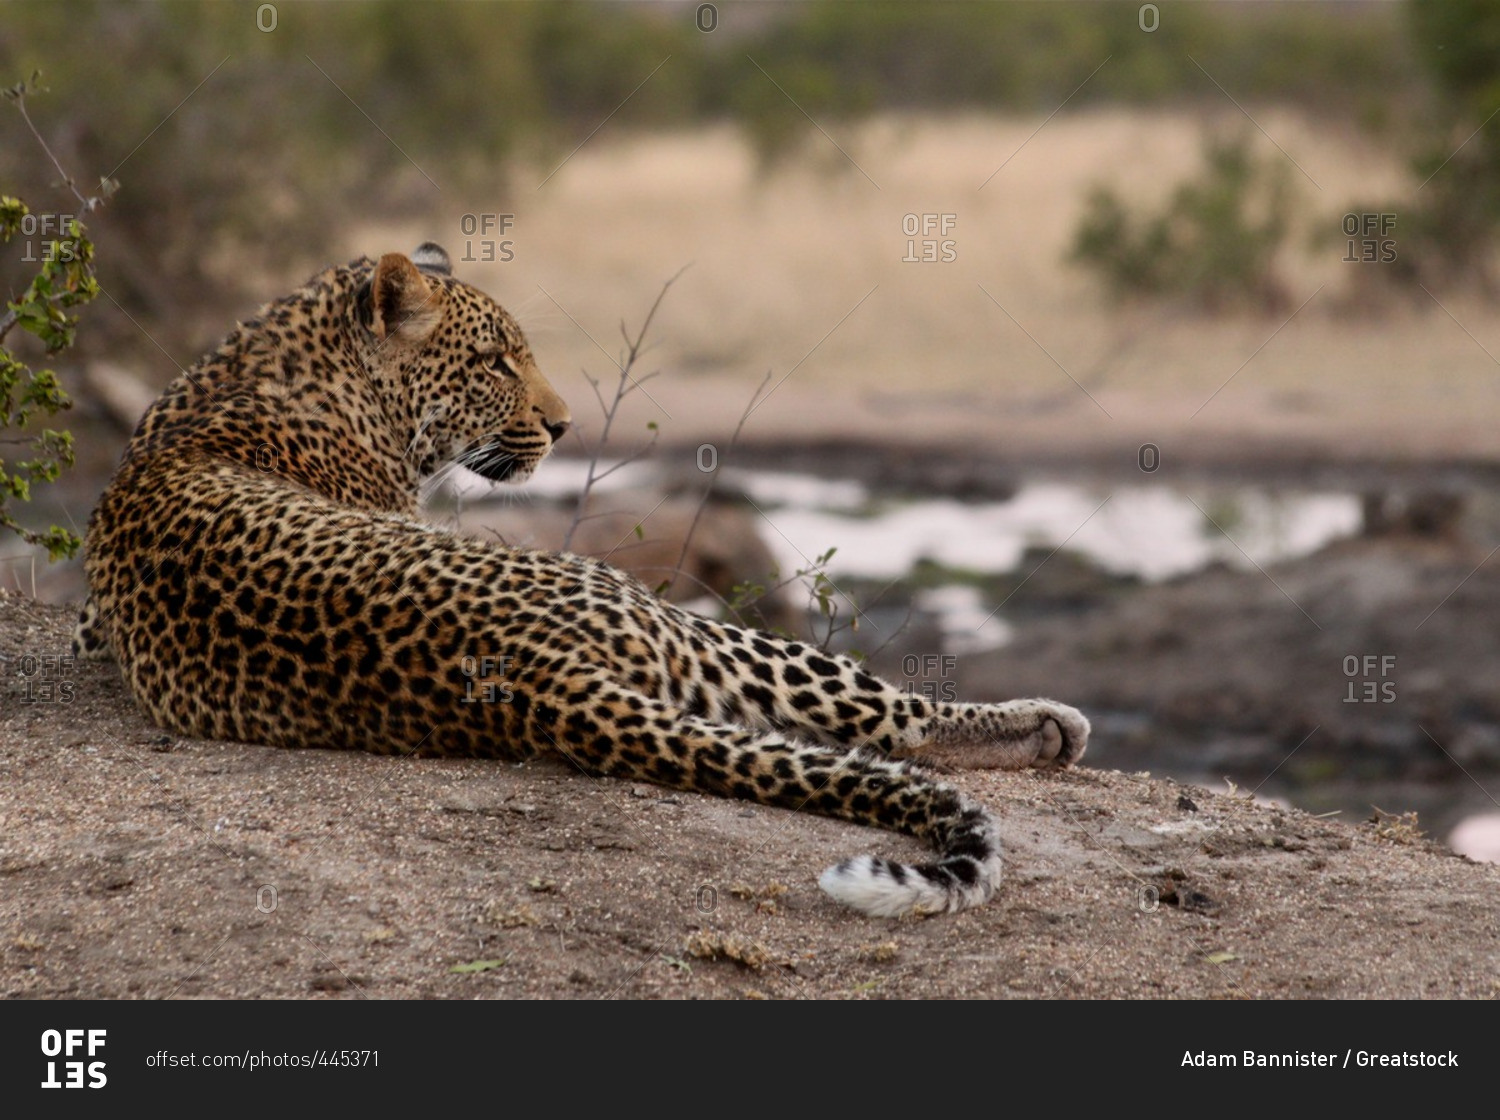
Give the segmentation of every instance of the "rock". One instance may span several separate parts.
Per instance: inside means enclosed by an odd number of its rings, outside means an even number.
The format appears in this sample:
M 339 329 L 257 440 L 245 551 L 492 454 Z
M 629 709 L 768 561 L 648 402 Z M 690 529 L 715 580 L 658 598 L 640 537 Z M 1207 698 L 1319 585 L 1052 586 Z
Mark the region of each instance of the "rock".
M 1457 538 L 1469 502 L 1465 494 L 1451 489 L 1433 488 L 1400 493 L 1383 490 L 1367 491 L 1361 495 L 1362 519 L 1362 535 L 1369 537 L 1396 535 L 1449 539 Z

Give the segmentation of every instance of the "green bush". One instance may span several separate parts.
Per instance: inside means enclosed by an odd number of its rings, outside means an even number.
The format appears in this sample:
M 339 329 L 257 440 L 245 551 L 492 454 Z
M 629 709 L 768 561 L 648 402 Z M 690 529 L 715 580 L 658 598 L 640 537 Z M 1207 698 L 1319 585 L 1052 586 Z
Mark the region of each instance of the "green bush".
M 1436 289 L 1470 286 L 1492 297 L 1500 290 L 1495 264 L 1500 227 L 1500 142 L 1493 117 L 1500 102 L 1500 73 L 1495 64 L 1500 54 L 1500 7 L 1487 0 L 1410 0 L 1405 9 L 1417 58 L 1432 82 L 1433 92 L 1420 119 L 1410 163 L 1417 190 L 1408 200 L 1361 200 L 1349 207 L 1351 212 L 1396 214 L 1397 257 L 1362 279 L 1404 287 Z
M 1256 160 L 1248 132 L 1230 140 L 1209 140 L 1204 149 L 1205 170 L 1200 178 L 1178 185 L 1165 209 L 1155 214 L 1132 214 L 1113 191 L 1102 186 L 1093 188 L 1068 257 L 1099 275 L 1112 297 L 1123 300 L 1139 297 L 1172 298 L 1205 312 L 1244 308 L 1271 313 L 1287 305 L 1286 290 L 1276 271 L 1276 257 L 1286 243 L 1290 229 L 1290 182 L 1283 160 Z
M 94 249 L 76 215 L 65 221 L 59 215 L 35 215 L 21 199 L 0 193 L 0 245 L 21 237 L 22 260 L 28 268 L 39 265 L 21 294 L 7 301 L 0 317 L 0 445 L 28 448 L 32 457 L 10 462 L 0 456 L 0 531 L 14 532 L 30 544 L 45 548 L 50 559 L 72 558 L 82 544 L 76 534 L 54 525 L 41 533 L 24 527 L 11 511 L 11 502 L 28 503 L 34 484 L 53 482 L 74 461 L 72 433 L 46 428 L 35 430 L 34 420 L 64 411 L 72 405 L 52 369 L 33 369 L 3 343 L 16 327 L 40 340 L 47 358 L 73 345 L 77 319 L 68 310 L 94 299 L 99 290 L 94 274 Z M 30 83 L 22 83 L 3 91 L 29 126 L 24 99 L 38 88 L 36 75 Z M 82 210 L 91 211 L 101 200 L 83 197 L 64 175 Z M 38 135 L 37 140 L 50 158 L 51 153 Z

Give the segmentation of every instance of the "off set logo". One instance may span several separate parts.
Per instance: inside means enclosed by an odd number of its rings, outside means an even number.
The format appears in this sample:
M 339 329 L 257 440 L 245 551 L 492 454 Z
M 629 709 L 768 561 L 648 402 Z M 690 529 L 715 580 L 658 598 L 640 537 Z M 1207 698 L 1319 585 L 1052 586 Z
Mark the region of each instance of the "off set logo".
M 50 1029 L 42 1032 L 40 1042 L 42 1054 L 46 1059 L 46 1077 L 41 1083 L 41 1088 L 102 1088 L 107 1084 L 106 1063 L 98 1057 L 106 1042 L 106 1029 L 70 1029 L 61 1031 Z

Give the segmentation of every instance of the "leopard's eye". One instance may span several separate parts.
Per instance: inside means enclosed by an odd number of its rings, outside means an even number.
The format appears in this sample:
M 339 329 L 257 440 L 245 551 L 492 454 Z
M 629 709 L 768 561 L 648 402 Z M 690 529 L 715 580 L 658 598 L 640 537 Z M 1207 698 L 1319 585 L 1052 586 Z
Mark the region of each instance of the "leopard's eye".
M 491 372 L 507 376 L 520 377 L 520 371 L 513 357 L 507 353 L 497 353 L 486 357 L 485 362 L 485 368 Z

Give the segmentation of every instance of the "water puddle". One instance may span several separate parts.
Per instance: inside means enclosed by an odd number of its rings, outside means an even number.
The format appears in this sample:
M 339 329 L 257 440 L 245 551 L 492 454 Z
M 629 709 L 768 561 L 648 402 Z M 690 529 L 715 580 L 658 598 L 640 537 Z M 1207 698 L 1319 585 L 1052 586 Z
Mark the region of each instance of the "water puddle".
M 1156 486 L 1087 487 L 1060 483 L 1027 484 L 1008 501 L 964 503 L 951 500 L 879 501 L 854 482 L 813 480 L 806 476 L 725 471 L 726 480 L 741 486 L 757 502 L 768 524 L 768 545 L 788 563 L 800 564 L 834 547 L 829 574 L 891 579 L 906 574 L 921 560 L 966 572 L 1001 573 L 1015 570 L 1028 549 L 1070 549 L 1110 573 L 1155 582 L 1196 571 L 1216 562 L 1247 569 L 1306 554 L 1359 529 L 1361 514 L 1358 496 L 1331 492 L 1271 492 L 1253 487 L 1191 492 Z
M 1014 571 L 1028 549 L 1069 549 L 1111 574 L 1156 582 L 1196 571 L 1216 562 L 1247 569 L 1307 554 L 1359 530 L 1361 513 L 1358 495 L 1326 491 L 1274 491 L 1250 486 L 1180 491 L 1163 485 L 1094 486 L 1049 482 L 1024 484 L 1010 500 L 971 503 L 947 499 L 893 500 L 874 493 L 857 481 L 790 473 L 724 469 L 720 486 L 746 494 L 764 519 L 766 543 L 791 571 L 834 549 L 829 574 L 879 579 L 899 579 L 921 561 L 979 574 Z M 527 496 L 559 502 L 578 497 L 587 476 L 587 463 L 557 459 L 524 487 Z M 654 493 L 660 484 L 649 464 L 629 464 L 595 483 L 595 494 L 619 496 Z M 453 486 L 459 495 L 470 501 L 496 493 L 482 480 L 470 475 Z
M 895 581 L 923 563 L 954 574 L 952 582 L 918 591 L 913 607 L 933 618 L 955 653 L 1003 646 L 1011 632 L 1002 614 L 970 581 L 977 577 L 1032 573 L 1058 550 L 1074 553 L 1108 575 L 1157 582 L 1192 573 L 1217 562 L 1245 570 L 1308 554 L 1359 529 L 1361 516 L 1359 496 L 1344 492 L 1271 490 L 1254 486 L 1178 489 L 1159 484 L 1095 486 L 1053 482 L 1026 483 L 1008 500 L 899 499 L 876 493 L 858 481 L 797 473 L 724 469 L 718 484 L 723 491 L 745 494 L 762 519 L 761 534 L 785 574 L 806 569 L 832 550 L 826 569 L 831 580 Z M 651 463 L 627 463 L 595 483 L 594 491 L 610 508 L 635 509 L 646 522 L 663 483 Z M 567 502 L 581 493 L 590 468 L 580 460 L 555 460 L 509 499 Z M 473 475 L 451 486 L 461 502 L 503 494 Z

